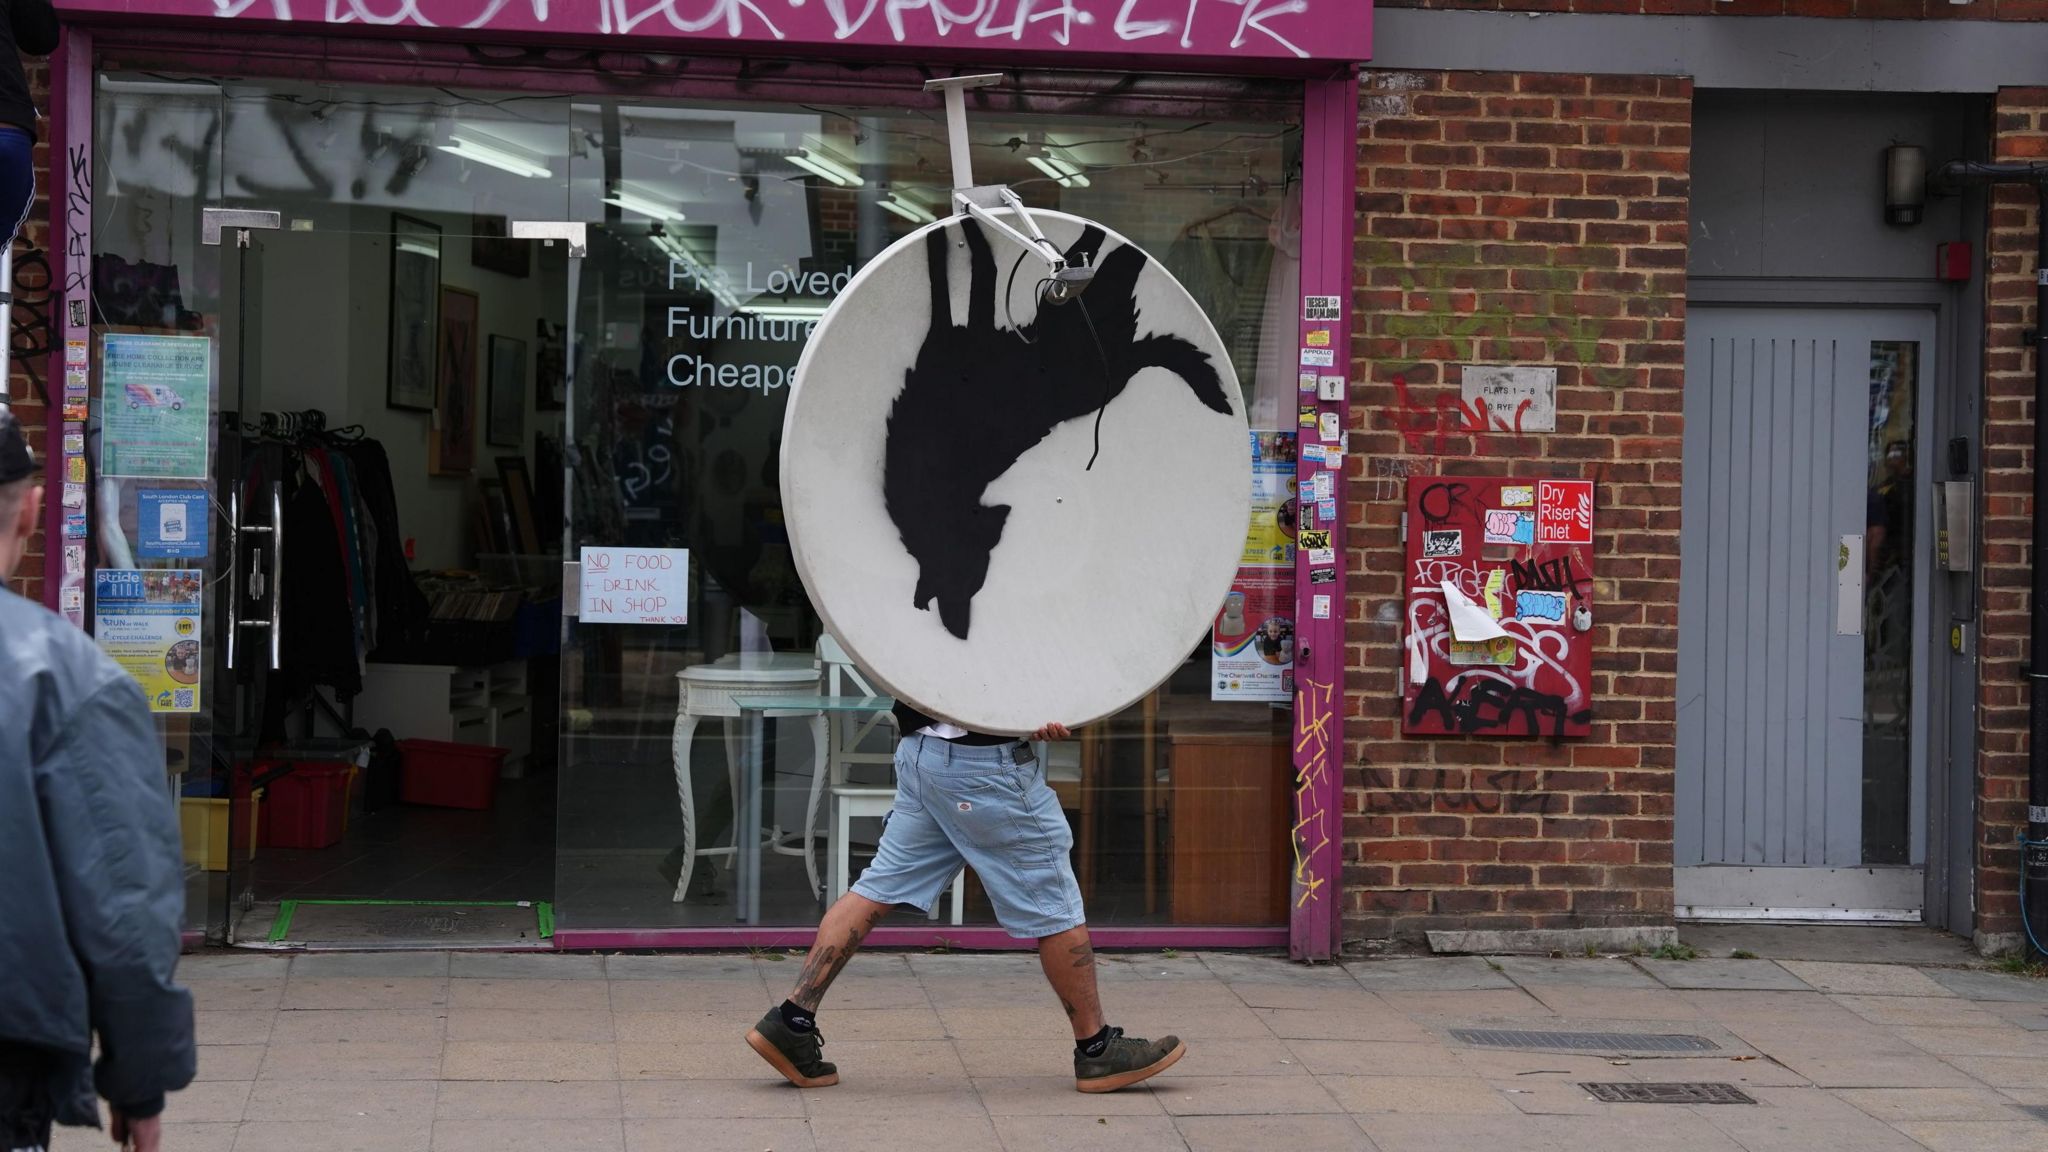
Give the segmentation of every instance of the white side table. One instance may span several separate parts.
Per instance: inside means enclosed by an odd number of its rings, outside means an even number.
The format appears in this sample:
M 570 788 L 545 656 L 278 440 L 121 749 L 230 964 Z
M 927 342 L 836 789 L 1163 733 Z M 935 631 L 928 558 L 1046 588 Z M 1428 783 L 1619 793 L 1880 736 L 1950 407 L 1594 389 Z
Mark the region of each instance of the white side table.
M 684 855 L 673 903 L 684 901 L 697 856 L 734 855 L 741 851 L 742 835 L 758 836 L 759 832 L 742 824 L 742 768 L 745 757 L 736 696 L 770 693 L 809 696 L 820 693 L 822 672 L 811 654 L 731 654 L 710 664 L 691 667 L 677 672 L 679 699 L 672 748 L 684 833 Z M 731 846 L 708 848 L 698 847 L 690 763 L 692 739 L 700 720 L 721 720 L 733 808 L 733 841 Z

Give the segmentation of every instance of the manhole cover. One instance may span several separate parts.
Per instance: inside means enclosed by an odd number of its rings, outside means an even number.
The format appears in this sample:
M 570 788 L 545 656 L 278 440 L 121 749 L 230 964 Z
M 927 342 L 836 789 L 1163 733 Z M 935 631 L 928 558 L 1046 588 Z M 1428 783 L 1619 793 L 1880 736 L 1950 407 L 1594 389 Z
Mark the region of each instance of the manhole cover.
M 1599 1101 L 1614 1103 L 1677 1104 L 1757 1104 L 1755 1100 L 1732 1085 L 1727 1083 L 1685 1082 L 1643 1083 L 1635 1082 L 1588 1082 L 1580 1085 Z
M 1449 1033 L 1455 1041 L 1474 1046 L 1520 1049 L 1558 1049 L 1579 1051 L 1622 1052 L 1691 1052 L 1716 1050 L 1719 1046 L 1703 1037 L 1687 1034 L 1647 1034 L 1612 1032 L 1575 1032 L 1503 1029 L 1469 1029 L 1453 1028 Z

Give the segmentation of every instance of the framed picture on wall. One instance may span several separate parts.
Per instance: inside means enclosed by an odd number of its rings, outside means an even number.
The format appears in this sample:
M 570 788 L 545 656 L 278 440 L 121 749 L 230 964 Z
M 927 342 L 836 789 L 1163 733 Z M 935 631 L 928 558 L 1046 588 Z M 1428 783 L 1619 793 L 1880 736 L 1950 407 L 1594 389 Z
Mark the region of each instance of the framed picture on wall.
M 387 408 L 432 412 L 436 406 L 438 323 L 440 303 L 442 230 L 437 225 L 396 213 L 392 218 L 389 292 Z
M 525 341 L 493 334 L 489 339 L 488 372 L 488 399 L 486 413 L 487 440 L 491 446 L 519 448 L 523 445 L 525 428 L 527 361 Z
M 471 263 L 474 267 L 518 278 L 529 276 L 531 241 L 510 238 L 505 216 L 472 216 Z
M 534 507 L 534 490 L 524 456 L 497 456 L 496 464 L 516 534 L 517 550 L 523 553 L 536 554 L 544 551 L 542 544 Z
M 479 343 L 479 298 L 474 292 L 445 286 L 440 290 L 437 389 L 433 426 L 429 440 L 429 473 L 435 475 L 463 475 L 473 471 L 477 453 L 477 416 L 476 409 Z

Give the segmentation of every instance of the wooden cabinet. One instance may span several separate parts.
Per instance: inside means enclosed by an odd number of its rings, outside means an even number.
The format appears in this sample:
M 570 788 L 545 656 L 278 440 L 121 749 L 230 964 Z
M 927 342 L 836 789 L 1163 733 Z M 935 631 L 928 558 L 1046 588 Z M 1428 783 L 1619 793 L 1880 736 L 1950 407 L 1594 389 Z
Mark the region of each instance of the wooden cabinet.
M 1293 769 L 1285 731 L 1212 721 L 1168 721 L 1162 737 L 1168 833 L 1168 905 L 1173 923 L 1192 925 L 1283 925 L 1287 923 L 1291 856 Z

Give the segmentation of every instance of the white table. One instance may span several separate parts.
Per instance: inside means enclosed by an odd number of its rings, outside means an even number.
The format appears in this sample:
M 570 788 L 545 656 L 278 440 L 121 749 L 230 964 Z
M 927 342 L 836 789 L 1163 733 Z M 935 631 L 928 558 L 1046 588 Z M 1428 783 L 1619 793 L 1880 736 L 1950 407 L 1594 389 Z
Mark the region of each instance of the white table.
M 758 826 L 747 821 L 747 798 L 758 795 L 758 780 L 749 787 L 741 776 L 748 762 L 759 763 L 758 751 L 750 757 L 743 745 L 746 735 L 736 697 L 750 695 L 815 696 L 821 689 L 821 669 L 810 654 L 731 654 L 710 664 L 691 667 L 677 672 L 679 699 L 672 749 L 684 829 L 684 856 L 673 902 L 684 901 L 697 856 L 736 855 L 740 892 L 739 920 L 750 922 L 758 913 L 760 836 Z M 733 845 L 719 848 L 698 848 L 690 764 L 692 739 L 700 721 L 715 718 L 722 722 L 733 805 Z M 814 715 L 816 710 L 766 713 L 772 717 Z M 757 820 L 760 813 L 756 799 L 751 816 Z M 822 729 L 817 729 L 814 739 L 822 739 Z

